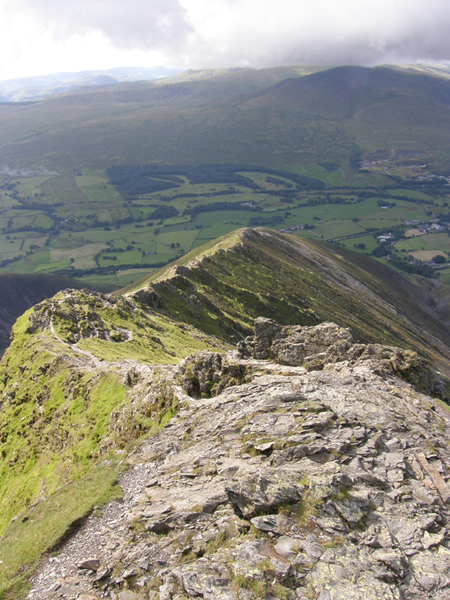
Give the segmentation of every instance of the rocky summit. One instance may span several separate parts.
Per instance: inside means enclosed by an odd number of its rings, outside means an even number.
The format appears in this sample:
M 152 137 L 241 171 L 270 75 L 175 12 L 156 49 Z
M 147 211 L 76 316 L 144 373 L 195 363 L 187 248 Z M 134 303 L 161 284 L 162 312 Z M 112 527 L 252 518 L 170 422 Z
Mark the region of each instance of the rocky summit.
M 28 600 L 52 599 L 177 600 L 196 598 L 208 600 L 381 600 L 450 599 L 450 449 L 450 413 L 445 404 L 426 394 L 435 388 L 434 376 L 415 352 L 376 344 L 355 343 L 351 331 L 328 321 L 315 326 L 279 325 L 267 318 L 257 318 L 254 335 L 238 343 L 234 352 L 198 351 L 177 364 L 160 367 L 160 394 L 177 399 L 178 411 L 154 436 L 141 439 L 123 458 L 124 469 L 118 479 L 123 494 L 79 520 L 42 561 L 32 577 Z M 136 411 L 155 400 L 155 390 L 149 388 L 146 371 L 135 366 L 126 374 L 128 387 L 135 391 Z M 117 413 L 113 428 L 125 427 L 126 421 Z

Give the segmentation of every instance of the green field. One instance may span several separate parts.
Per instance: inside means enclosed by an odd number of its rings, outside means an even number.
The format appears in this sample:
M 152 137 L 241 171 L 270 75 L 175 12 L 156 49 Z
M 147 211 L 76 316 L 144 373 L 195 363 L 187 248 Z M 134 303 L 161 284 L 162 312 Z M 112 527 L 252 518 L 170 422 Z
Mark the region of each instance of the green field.
M 376 233 L 397 231 L 395 250 L 399 255 L 430 250 L 450 252 L 447 232 L 405 239 L 403 233 L 412 227 L 405 222 L 417 219 L 425 226 L 437 214 L 444 218 L 448 213 L 448 196 L 401 188 L 373 189 L 348 188 L 315 190 L 304 189 L 286 175 L 273 177 L 263 172 L 239 171 L 238 175 L 245 178 L 232 184 L 226 182 L 210 183 L 193 182 L 184 174 L 177 176 L 174 188 L 125 196 L 110 181 L 106 172 L 85 170 L 74 176 L 22 176 L 0 180 L 0 272 L 37 273 L 61 273 L 71 275 L 89 284 L 124 286 L 209 241 L 241 227 L 267 227 L 290 232 L 296 235 L 335 242 L 360 252 L 370 253 L 377 248 Z M 321 173 L 316 169 L 305 169 L 303 174 L 316 177 Z
M 427 234 L 409 238 L 396 243 L 395 246 L 397 250 L 408 254 L 418 260 L 423 261 L 430 261 L 436 256 L 441 256 L 447 260 L 450 256 L 450 236 L 448 231 L 443 232 Z
M 447 231 L 440 233 L 423 235 L 405 240 L 397 243 L 396 245 L 399 250 L 413 251 L 418 250 L 441 250 L 450 252 L 450 237 Z
M 364 229 L 359 224 L 354 222 L 351 220 L 331 220 L 317 226 L 316 225 L 315 232 L 325 239 L 338 239 L 359 234 L 364 233 Z
M 345 247 L 351 250 L 367 253 L 377 248 L 377 242 L 373 235 L 361 235 L 363 236 L 354 237 L 342 241 L 341 244 Z

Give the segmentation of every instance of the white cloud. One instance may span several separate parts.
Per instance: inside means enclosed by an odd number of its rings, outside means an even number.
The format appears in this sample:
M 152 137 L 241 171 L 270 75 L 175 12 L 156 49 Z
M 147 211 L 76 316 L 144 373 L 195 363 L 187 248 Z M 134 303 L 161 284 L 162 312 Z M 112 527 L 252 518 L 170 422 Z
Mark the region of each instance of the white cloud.
M 219 0 L 89 0 L 0 0 L 0 51 L 3 58 L 0 68 L 0 74 L 20 69 L 22 74 L 33 73 L 130 65 L 152 65 L 164 63 L 182 67 L 249 65 L 257 67 L 299 63 L 334 64 L 354 63 L 365 64 L 394 61 L 450 60 L 450 6 L 446 0 L 314 0 Z
M 57 39 L 65 39 L 71 35 L 83 35 L 98 31 L 116 45 L 131 48 L 165 48 L 177 50 L 185 44 L 187 34 L 192 28 L 188 21 L 186 11 L 177 0 L 105 0 L 27 0 L 7 0 L 9 9 L 30 16 Z

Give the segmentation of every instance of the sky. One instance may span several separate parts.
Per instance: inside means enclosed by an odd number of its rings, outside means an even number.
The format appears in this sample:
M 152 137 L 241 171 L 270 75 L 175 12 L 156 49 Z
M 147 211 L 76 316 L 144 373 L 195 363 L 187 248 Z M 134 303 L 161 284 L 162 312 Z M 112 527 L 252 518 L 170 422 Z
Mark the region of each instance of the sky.
M 258 68 L 292 64 L 318 65 L 403 63 L 424 62 L 450 63 L 450 3 L 445 0 L 76 0 L 0 0 L 0 80 L 61 72 L 108 69 L 122 66 L 151 67 L 160 65 L 182 69 L 192 68 L 251 67 Z

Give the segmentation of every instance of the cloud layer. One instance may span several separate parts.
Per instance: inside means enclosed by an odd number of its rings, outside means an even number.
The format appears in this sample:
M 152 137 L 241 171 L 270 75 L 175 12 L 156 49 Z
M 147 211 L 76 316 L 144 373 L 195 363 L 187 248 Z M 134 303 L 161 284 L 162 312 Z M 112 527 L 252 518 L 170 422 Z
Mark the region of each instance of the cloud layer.
M 384 62 L 450 61 L 450 6 L 447 0 L 336 0 L 258 0 L 126 0 L 1 0 L 13 22 L 25 17 L 43 37 L 69 49 L 71 39 L 95 39 L 111 49 L 129 52 L 139 50 L 143 56 L 160 56 L 166 63 L 181 67 L 194 67 L 246 65 L 258 67 L 286 64 L 372 64 Z M 26 49 L 16 39 L 16 54 L 26 58 Z
M 14 0 L 14 4 L 11 3 L 11 10 L 16 11 L 20 10 L 30 16 L 57 39 L 64 39 L 72 35 L 78 35 L 93 32 L 100 32 L 114 44 L 121 47 L 138 48 L 155 48 L 177 52 L 182 51 L 186 44 L 186 36 L 194 30 L 188 21 L 187 13 L 178 0 L 100 0 L 32 0 Z

